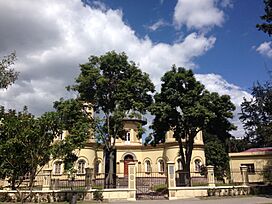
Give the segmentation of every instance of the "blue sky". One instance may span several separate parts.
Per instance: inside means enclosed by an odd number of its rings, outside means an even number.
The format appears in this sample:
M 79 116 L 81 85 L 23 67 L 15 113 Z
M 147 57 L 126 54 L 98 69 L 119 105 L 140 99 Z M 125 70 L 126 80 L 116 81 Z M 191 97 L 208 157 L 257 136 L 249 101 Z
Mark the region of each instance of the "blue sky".
M 259 81 L 263 82 L 268 79 L 267 68 L 272 67 L 271 60 L 265 56 L 260 55 L 255 48 L 265 41 L 271 40 L 267 35 L 262 32 L 257 30 L 255 26 L 261 21 L 259 17 L 264 14 L 264 3 L 260 0 L 237 0 L 235 1 L 229 1 L 230 5 L 222 9 L 225 14 L 225 19 L 221 26 L 212 28 L 208 33 L 216 37 L 216 42 L 213 48 L 204 55 L 194 60 L 199 67 L 194 72 L 203 74 L 212 73 L 220 74 L 229 82 L 240 86 L 245 89 L 250 89 L 255 81 Z M 123 11 L 124 20 L 128 25 L 134 29 L 138 36 L 142 37 L 149 36 L 153 42 L 158 42 L 172 43 L 178 40 L 181 36 L 186 35 L 193 31 L 199 31 L 196 29 L 188 29 L 184 26 L 180 29 L 176 29 L 172 22 L 173 18 L 173 12 L 177 2 L 173 0 L 167 1 L 152 0 L 128 1 L 118 0 L 112 1 L 108 0 L 104 0 L 105 5 L 113 9 L 119 9 Z M 162 20 L 167 24 L 153 31 L 148 28 L 160 20 Z
M 261 22 L 259 16 L 264 13 L 262 0 L 116 0 L 68 0 L 64 1 L 48 0 L 21 0 L 0 1 L 0 57 L 4 56 L 16 49 L 17 59 L 14 68 L 20 72 L 20 77 L 9 89 L 0 91 L 0 99 L 1 105 L 19 110 L 26 104 L 32 113 L 39 115 L 46 111 L 52 110 L 52 103 L 62 97 L 68 98 L 76 95 L 66 91 L 65 87 L 74 83 L 74 79 L 79 73 L 79 63 L 85 63 L 90 55 L 101 55 L 108 51 L 126 52 L 130 60 L 135 61 L 143 71 L 147 72 L 159 91 L 160 87 L 160 78 L 173 64 L 194 70 L 196 78 L 204 84 L 208 90 L 217 92 L 221 94 L 229 94 L 236 107 L 235 116 L 232 121 L 238 126 L 238 130 L 232 133 L 238 137 L 244 136 L 242 125 L 238 119 L 240 105 L 244 97 L 250 99 L 250 89 L 255 81 L 265 82 L 268 78 L 267 69 L 272 69 L 272 52 L 271 39 L 265 34 L 255 28 L 256 23 Z

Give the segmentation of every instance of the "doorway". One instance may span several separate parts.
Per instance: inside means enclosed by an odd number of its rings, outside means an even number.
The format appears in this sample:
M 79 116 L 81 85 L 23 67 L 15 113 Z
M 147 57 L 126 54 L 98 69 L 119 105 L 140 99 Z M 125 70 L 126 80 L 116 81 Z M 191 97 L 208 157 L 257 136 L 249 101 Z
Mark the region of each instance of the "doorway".
M 128 174 L 128 164 L 129 162 L 133 162 L 134 160 L 132 155 L 126 155 L 124 158 L 124 175 L 127 176 Z

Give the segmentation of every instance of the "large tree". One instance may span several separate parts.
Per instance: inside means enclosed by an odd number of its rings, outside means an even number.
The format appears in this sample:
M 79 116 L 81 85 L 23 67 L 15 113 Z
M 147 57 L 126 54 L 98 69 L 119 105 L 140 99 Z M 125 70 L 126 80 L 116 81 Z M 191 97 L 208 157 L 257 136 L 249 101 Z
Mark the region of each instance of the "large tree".
M 232 111 L 234 110 L 234 106 L 231 102 L 229 96 L 220 96 L 216 93 L 209 93 L 200 82 L 196 80 L 192 71 L 181 68 L 176 68 L 174 65 L 170 71 L 166 72 L 162 78 L 161 92 L 155 95 L 155 102 L 151 109 L 151 113 L 155 115 L 152 127 L 154 131 L 153 136 L 153 143 L 165 142 L 165 135 L 167 131 L 171 130 L 179 145 L 179 154 L 184 172 L 190 172 L 190 165 L 194 143 L 194 139 L 199 132 L 204 130 L 208 126 L 209 122 L 216 118 L 220 118 L 222 124 L 229 124 L 228 119 L 232 117 Z M 186 173 L 186 180 L 190 180 L 190 174 Z
M 31 195 L 35 178 L 42 168 L 53 158 L 62 158 L 65 162 L 66 169 L 72 166 L 68 164 L 74 162 L 77 158 L 73 152 L 75 149 L 82 148 L 89 135 L 91 121 L 89 116 L 83 111 L 83 106 L 79 101 L 71 99 L 66 101 L 61 100 L 55 103 L 56 112 L 48 112 L 39 117 L 35 117 L 28 112 L 26 108 L 21 112 L 17 112 L 14 110 L 10 110 L 6 111 L 2 106 L 0 113 L 1 122 L 0 127 L 0 178 L 9 178 L 12 188 L 18 190 L 21 184 L 24 180 L 25 176 L 29 176 L 28 188 L 29 186 L 30 193 L 25 197 L 21 193 L 21 202 L 25 201 L 27 197 Z M 58 137 L 63 134 L 63 130 L 67 130 L 70 134 L 62 140 L 58 141 L 54 140 Z
M 272 0 L 264 0 L 265 9 L 265 13 L 264 15 L 260 17 L 264 22 L 265 20 L 265 23 L 259 24 L 256 25 L 257 29 L 262 31 L 266 33 L 270 36 L 271 36 L 272 32 L 272 23 L 271 25 L 272 19 Z
M 99 57 L 95 56 L 91 56 L 88 62 L 80 65 L 81 69 L 81 73 L 76 80 L 76 84 L 72 88 L 79 92 L 80 99 L 90 103 L 96 113 L 96 118 L 97 124 L 95 128 L 95 134 L 99 137 L 99 141 L 104 144 L 106 160 L 110 167 L 105 169 L 106 173 L 106 187 L 111 188 L 115 186 L 114 176 L 115 152 L 115 142 L 118 137 L 124 139 L 123 121 L 124 117 L 135 117 L 137 112 L 138 113 L 144 114 L 147 108 L 152 102 L 152 96 L 150 95 L 154 90 L 154 86 L 148 75 L 140 70 L 133 61 L 128 62 L 128 58 L 125 53 L 118 54 L 113 51 Z
M 204 135 L 204 140 L 205 148 L 204 146 L 206 161 L 206 165 L 210 165 L 214 166 L 214 173 L 215 177 L 219 180 L 224 180 L 225 177 L 228 176 L 229 168 L 229 158 L 226 146 L 227 145 L 224 141 L 223 143 L 218 136 L 208 133 L 205 131 L 203 135 Z
M 253 147 L 267 147 L 272 146 L 272 86 L 271 82 L 266 82 L 266 84 L 262 85 L 259 83 L 253 86 L 251 93 L 253 97 L 248 100 L 244 99 L 244 101 L 241 105 L 241 109 L 242 111 L 240 116 L 240 120 L 242 121 L 244 127 L 248 141 L 252 144 Z
M 0 61 L 0 89 L 5 88 L 6 88 L 14 82 L 18 77 L 19 72 L 17 72 L 13 69 L 11 67 L 14 63 L 15 59 L 16 61 L 16 56 L 15 52 L 12 52 L 12 53 L 8 55 L 3 57 Z

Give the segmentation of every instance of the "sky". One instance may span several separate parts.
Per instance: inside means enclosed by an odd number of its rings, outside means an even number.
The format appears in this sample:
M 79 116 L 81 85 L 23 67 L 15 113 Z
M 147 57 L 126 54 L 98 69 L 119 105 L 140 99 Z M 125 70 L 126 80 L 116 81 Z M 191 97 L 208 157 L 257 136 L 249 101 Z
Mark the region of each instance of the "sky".
M 13 109 L 22 110 L 23 106 L 27 105 L 31 113 L 38 115 L 53 110 L 52 103 L 62 97 L 66 98 L 75 97 L 75 93 L 67 92 L 65 86 L 74 84 L 74 80 L 80 72 L 79 65 L 86 62 L 91 55 L 102 55 L 109 51 L 125 52 L 129 58 L 138 64 L 141 69 L 149 74 L 158 92 L 160 88 L 160 78 L 173 64 L 193 70 L 197 79 L 204 84 L 209 91 L 215 91 L 221 94 L 229 94 L 236 107 L 233 121 L 239 128 L 231 134 L 237 137 L 242 137 L 244 132 L 238 116 L 243 98 L 250 99 L 250 88 L 258 81 L 262 83 L 269 79 L 268 71 L 272 66 L 272 49 L 271 40 L 268 35 L 256 29 L 255 25 L 261 22 L 259 17 L 264 14 L 263 1 L 259 0 L 136 0 L 67 0 L 63 1 L 51 0 L 8 0 L 0 0 L 0 58 L 16 50 L 17 60 L 13 68 L 20 72 L 19 79 L 6 90 L 0 90 L 0 105 Z

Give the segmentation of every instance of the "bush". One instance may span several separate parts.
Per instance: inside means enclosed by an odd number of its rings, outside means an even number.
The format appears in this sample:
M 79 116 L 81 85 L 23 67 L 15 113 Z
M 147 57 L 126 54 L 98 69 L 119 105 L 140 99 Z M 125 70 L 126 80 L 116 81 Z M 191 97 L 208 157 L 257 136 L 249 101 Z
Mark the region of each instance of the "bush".
M 160 184 L 152 186 L 152 190 L 156 192 L 163 192 L 168 190 L 166 189 L 168 189 L 166 184 Z
M 101 190 L 96 189 L 98 190 L 94 191 L 93 195 L 94 199 L 94 200 L 99 201 L 103 201 L 103 191 Z
M 3 192 L 5 193 L 0 193 L 0 202 L 10 202 L 11 201 L 11 197 L 7 194 L 9 193 Z

